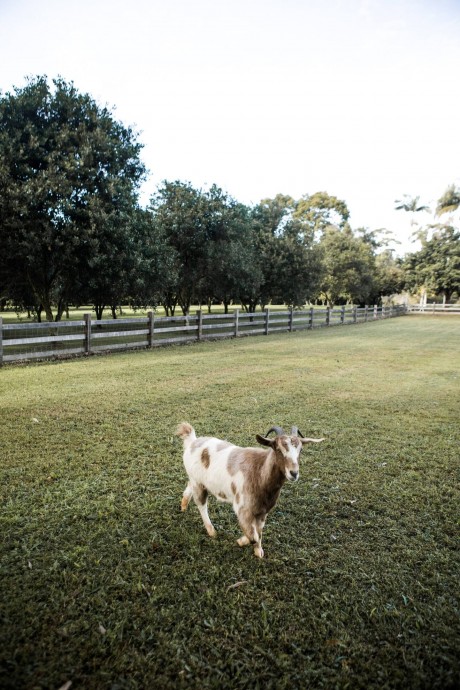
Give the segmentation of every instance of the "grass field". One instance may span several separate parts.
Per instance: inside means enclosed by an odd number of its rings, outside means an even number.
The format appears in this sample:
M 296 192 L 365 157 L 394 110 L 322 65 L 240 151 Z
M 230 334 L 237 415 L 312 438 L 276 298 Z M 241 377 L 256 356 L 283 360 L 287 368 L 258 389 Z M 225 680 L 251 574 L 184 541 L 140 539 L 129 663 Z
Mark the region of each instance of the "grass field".
M 12 310 L 0 312 L 4 324 L 34 322 L 34 317 L 26 312 L 16 312 Z M 146 317 L 151 308 L 141 309 L 133 309 L 128 306 L 123 306 L 121 312 L 117 311 L 117 318 L 127 318 L 134 317 L 141 318 Z M 96 313 L 92 306 L 72 307 L 69 312 L 69 320 L 82 320 L 85 313 L 91 313 L 94 320 L 96 317 Z M 206 305 L 191 305 L 189 314 L 194 315 L 201 308 L 204 312 L 208 313 L 208 309 Z M 224 307 L 220 304 L 211 306 L 211 314 L 224 313 Z M 287 305 L 270 305 L 270 311 L 288 310 Z M 163 307 L 157 306 L 154 311 L 156 316 L 165 316 L 165 311 Z M 103 319 L 112 319 L 113 317 L 111 309 L 105 309 L 103 313 Z M 241 305 L 232 305 L 228 308 L 231 313 L 237 308 L 242 309 Z M 182 310 L 177 306 L 175 316 L 182 316 Z M 67 316 L 64 312 L 62 320 L 67 322 Z M 259 306 L 256 311 L 261 311 Z M 310 308 L 309 304 L 305 309 Z M 43 319 L 46 317 L 42 314 Z
M 459 488 L 460 318 L 411 316 L 359 326 L 220 342 L 62 362 L 7 367 L 0 371 L 1 511 L 1 688 L 57 689 L 71 682 L 71 689 L 267 688 L 278 689 L 458 688 L 460 683 L 459 606 Z M 200 434 L 218 435 L 245 446 L 275 423 L 289 427 L 296 423 L 305 435 L 327 437 L 325 443 L 304 450 L 299 483 L 286 486 L 264 529 L 264 560 L 235 545 L 239 532 L 231 507 L 211 502 L 210 513 L 219 535 L 215 541 L 207 536 L 195 505 L 182 515 L 178 509 L 185 482 L 181 446 L 173 431 L 180 420 L 190 421 Z

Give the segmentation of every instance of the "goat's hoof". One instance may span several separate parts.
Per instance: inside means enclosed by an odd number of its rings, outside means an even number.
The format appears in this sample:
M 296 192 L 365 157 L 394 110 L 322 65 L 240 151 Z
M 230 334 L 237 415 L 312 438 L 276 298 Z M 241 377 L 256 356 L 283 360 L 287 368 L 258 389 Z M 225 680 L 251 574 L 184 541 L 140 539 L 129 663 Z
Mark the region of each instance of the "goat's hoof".
M 248 538 L 245 536 L 243 536 L 237 540 L 237 544 L 241 547 L 247 546 L 250 542 Z
M 217 533 L 214 527 L 211 526 L 206 528 L 209 536 L 213 538 L 215 538 L 217 535 Z
M 262 558 L 264 557 L 264 552 L 262 548 L 260 547 L 256 547 L 254 550 L 255 557 Z
M 182 499 L 181 504 L 181 511 L 184 512 L 187 510 L 188 505 L 188 501 L 186 499 Z

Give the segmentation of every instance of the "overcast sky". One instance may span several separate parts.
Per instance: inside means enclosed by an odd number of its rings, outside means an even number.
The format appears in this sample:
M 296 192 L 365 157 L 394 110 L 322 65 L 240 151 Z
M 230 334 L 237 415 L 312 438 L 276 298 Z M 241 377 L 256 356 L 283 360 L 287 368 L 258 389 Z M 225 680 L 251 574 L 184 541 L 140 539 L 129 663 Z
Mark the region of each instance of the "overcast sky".
M 142 157 L 151 172 L 142 195 L 145 201 L 163 179 L 188 181 L 198 188 L 215 183 L 240 201 L 251 204 L 283 192 L 296 198 L 322 190 L 345 200 L 351 212 L 351 227 L 387 228 L 397 233 L 408 251 L 411 228 L 409 215 L 394 211 L 394 200 L 405 194 L 420 195 L 423 203 L 435 203 L 450 183 L 460 183 L 460 0 L 0 0 L 0 89 L 4 92 L 25 84 L 26 75 L 62 76 L 102 104 L 117 108 L 114 115 L 126 125 L 134 125 L 144 146 Z

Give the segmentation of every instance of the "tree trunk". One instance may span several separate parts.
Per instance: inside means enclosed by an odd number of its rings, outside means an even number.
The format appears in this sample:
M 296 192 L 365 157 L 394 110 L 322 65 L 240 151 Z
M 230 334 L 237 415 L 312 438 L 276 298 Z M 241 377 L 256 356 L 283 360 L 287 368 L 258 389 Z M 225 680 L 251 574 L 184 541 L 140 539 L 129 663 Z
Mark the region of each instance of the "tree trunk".
M 55 322 L 60 322 L 62 318 L 62 315 L 65 309 L 66 304 L 61 298 L 58 302 L 57 310 L 55 318 Z
M 36 308 L 37 322 L 40 323 L 41 323 L 42 319 L 41 317 L 43 309 L 43 307 L 40 303 Z
M 47 289 L 45 287 L 44 290 L 39 292 L 34 289 L 34 294 L 37 299 L 38 303 L 41 305 L 42 309 L 45 313 L 45 317 L 47 322 L 53 322 L 54 318 L 50 296 Z
M 95 304 L 94 306 L 93 304 L 96 314 L 96 320 L 101 320 L 103 315 L 103 313 L 105 306 L 104 304 Z
M 46 319 L 46 321 L 51 322 L 55 321 L 54 320 L 54 317 L 51 306 L 52 305 L 46 304 L 45 303 L 44 308 Z

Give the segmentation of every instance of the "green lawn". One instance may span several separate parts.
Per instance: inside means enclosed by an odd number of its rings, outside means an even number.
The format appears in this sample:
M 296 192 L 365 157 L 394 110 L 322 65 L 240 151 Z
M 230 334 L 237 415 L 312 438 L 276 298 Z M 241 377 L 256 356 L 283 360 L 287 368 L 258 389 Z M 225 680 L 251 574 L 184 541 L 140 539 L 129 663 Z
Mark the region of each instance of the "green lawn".
M 358 326 L 235 340 L 50 363 L 6 367 L 0 370 L 1 526 L 1 688 L 57 689 L 72 680 L 72 689 L 241 688 L 287 689 L 452 688 L 459 687 L 459 500 L 460 318 L 410 316 Z M 217 435 L 243 445 L 255 444 L 255 433 L 264 433 L 271 425 L 298 426 L 305 435 L 327 437 L 325 443 L 304 450 L 299 483 L 286 486 L 264 529 L 264 560 L 235 545 L 239 530 L 231 507 L 211 502 L 210 513 L 219 534 L 216 540 L 208 538 L 194 504 L 183 515 L 178 508 L 185 483 L 181 445 L 173 432 L 181 420 L 191 421 L 199 434 Z
M 33 316 L 29 317 L 28 312 L 16 312 L 12 310 L 0 312 L 4 324 L 34 322 Z M 96 317 L 96 313 L 92 306 L 72 307 L 69 312 L 69 320 L 83 320 L 85 313 L 91 313 L 94 320 Z M 133 317 L 142 318 L 148 315 L 149 309 L 137 309 L 135 310 L 128 306 L 123 306 L 121 312 L 117 311 L 117 318 L 129 318 Z M 201 308 L 204 313 L 208 313 L 208 306 L 191 305 L 190 314 L 195 314 Z M 211 307 L 211 313 L 215 314 L 220 313 L 224 313 L 224 309 L 223 305 L 218 304 Z M 270 311 L 288 310 L 287 305 L 270 305 Z M 103 311 L 103 319 L 113 319 L 112 310 L 108 308 Z M 155 309 L 155 315 L 160 317 L 165 316 L 165 311 L 163 307 L 159 306 Z M 232 312 L 237 308 L 242 309 L 241 305 L 231 305 L 228 312 Z M 178 305 L 175 312 L 175 316 L 182 316 L 182 311 Z M 61 319 L 67 322 L 67 316 L 65 311 Z M 41 317 L 45 320 L 44 312 Z M 261 311 L 259 306 L 256 311 Z M 308 310 L 311 306 L 305 306 Z M 318 307 L 323 310 L 326 307 Z

